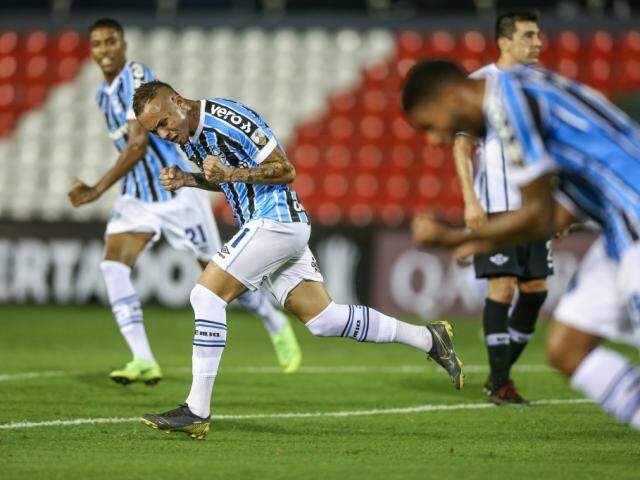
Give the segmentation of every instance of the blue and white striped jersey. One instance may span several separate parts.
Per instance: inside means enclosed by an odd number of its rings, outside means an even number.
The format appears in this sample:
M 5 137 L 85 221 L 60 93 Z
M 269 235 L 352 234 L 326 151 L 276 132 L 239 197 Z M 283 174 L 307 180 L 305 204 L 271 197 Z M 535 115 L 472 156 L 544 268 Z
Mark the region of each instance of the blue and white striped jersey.
M 241 104 L 227 99 L 212 98 L 201 100 L 200 119 L 199 126 L 189 141 L 181 146 L 187 157 L 201 169 L 207 155 L 217 155 L 225 165 L 237 168 L 255 168 L 270 155 L 277 146 L 283 151 L 284 149 L 268 126 L 256 112 Z M 239 182 L 221 184 L 221 188 L 232 208 L 233 213 L 240 225 L 257 218 L 266 218 L 282 222 L 308 222 L 307 214 L 298 200 L 296 193 L 285 184 L 247 184 Z
M 133 93 L 140 84 L 155 79 L 149 67 L 135 62 L 128 62 L 111 84 L 103 83 L 100 87 L 96 96 L 99 107 L 105 116 L 110 136 L 119 152 L 123 150 L 128 140 L 128 121 L 136 119 L 132 107 Z M 139 160 L 131 171 L 121 179 L 121 194 L 127 194 L 146 202 L 166 201 L 175 196 L 174 192 L 165 191 L 158 178 L 162 167 L 174 165 L 180 166 L 184 170 L 188 170 L 187 165 L 177 146 L 154 135 L 149 135 L 149 144 L 146 154 Z
M 577 215 L 590 217 L 601 225 L 606 241 L 608 255 L 618 261 L 628 247 L 639 239 L 640 227 L 640 127 L 625 114 L 592 89 L 544 69 L 520 66 L 487 80 L 484 110 L 488 122 L 500 135 L 506 156 L 515 164 L 512 177 L 521 186 L 546 173 L 555 172 L 559 178 L 556 198 Z

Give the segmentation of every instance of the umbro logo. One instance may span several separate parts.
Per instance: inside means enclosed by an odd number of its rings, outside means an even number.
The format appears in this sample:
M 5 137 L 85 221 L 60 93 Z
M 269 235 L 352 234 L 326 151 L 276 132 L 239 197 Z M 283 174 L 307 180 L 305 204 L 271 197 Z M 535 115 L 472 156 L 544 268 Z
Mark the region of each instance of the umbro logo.
M 492 256 L 489 259 L 492 263 L 496 265 L 501 266 L 505 264 L 509 261 L 509 257 L 504 255 L 500 253 L 497 254 Z
M 221 253 L 223 254 L 227 254 L 228 255 L 230 253 L 228 248 L 227 245 L 223 245 L 221 249 Z

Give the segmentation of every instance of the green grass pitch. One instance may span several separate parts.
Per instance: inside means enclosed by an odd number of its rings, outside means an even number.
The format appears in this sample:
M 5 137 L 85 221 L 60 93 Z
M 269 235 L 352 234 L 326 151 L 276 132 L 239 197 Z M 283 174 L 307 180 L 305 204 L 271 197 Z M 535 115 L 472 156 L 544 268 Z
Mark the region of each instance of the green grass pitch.
M 461 320 L 455 322 L 457 346 L 468 368 L 464 391 L 455 392 L 446 375 L 416 351 L 396 345 L 364 345 L 341 339 L 315 339 L 303 328 L 295 325 L 304 353 L 302 372 L 290 375 L 279 374 L 268 338 L 259 320 L 243 313 L 231 312 L 229 338 L 214 392 L 214 415 L 228 416 L 214 421 L 207 439 L 197 442 L 181 434 L 160 434 L 131 419 L 141 414 L 165 410 L 184 400 L 189 389 L 192 322 L 190 310 L 145 309 L 145 320 L 154 351 L 165 372 L 165 379 L 157 387 L 116 385 L 107 378 L 108 371 L 128 361 L 127 350 L 106 307 L 20 307 L 0 306 L 0 477 L 4 479 L 163 479 L 167 478 L 282 479 L 477 479 L 567 479 L 640 478 L 640 435 L 608 417 L 590 403 L 566 403 L 579 397 L 560 376 L 544 367 L 543 327 L 538 333 L 513 376 L 524 395 L 531 400 L 558 400 L 562 402 L 525 408 L 482 408 L 487 401 L 480 388 L 486 376 L 485 355 L 477 321 Z M 121 418 L 121 423 L 38 425 L 42 422 Z M 36 426 L 13 425 L 28 421 Z M 361 416 L 352 412 L 374 411 Z

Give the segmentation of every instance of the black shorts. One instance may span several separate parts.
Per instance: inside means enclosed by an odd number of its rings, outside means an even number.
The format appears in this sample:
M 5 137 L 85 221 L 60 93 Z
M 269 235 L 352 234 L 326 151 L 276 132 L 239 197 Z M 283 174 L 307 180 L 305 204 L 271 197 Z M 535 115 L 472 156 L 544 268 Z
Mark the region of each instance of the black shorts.
M 529 280 L 545 278 L 553 274 L 553 262 L 551 250 L 551 240 L 536 240 L 514 246 L 503 247 L 488 253 L 474 256 L 474 265 L 476 278 L 486 278 L 508 276 L 514 276 L 521 280 Z

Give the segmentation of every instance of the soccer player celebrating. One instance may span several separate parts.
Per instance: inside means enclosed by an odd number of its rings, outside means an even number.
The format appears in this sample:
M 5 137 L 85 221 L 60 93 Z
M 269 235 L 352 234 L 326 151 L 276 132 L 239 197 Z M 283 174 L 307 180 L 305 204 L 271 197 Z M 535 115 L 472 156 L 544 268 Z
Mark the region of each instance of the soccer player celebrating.
M 104 74 L 105 81 L 98 90 L 97 100 L 106 120 L 109 134 L 120 154 L 114 166 L 92 187 L 77 179 L 68 196 L 75 207 L 94 201 L 120 179 L 121 195 L 117 201 L 111 218 L 107 225 L 104 259 L 100 265 L 112 311 L 134 358 L 123 368 L 111 372 L 110 378 L 122 385 L 137 381 L 153 385 L 163 378 L 161 370 L 153 355 L 145 331 L 140 301 L 131 282 L 131 270 L 142 250 L 156 242 L 162 234 L 173 247 L 192 252 L 204 269 L 222 243 L 212 213 L 209 195 L 204 191 L 187 188 L 177 193 L 163 189 L 159 179 L 161 169 L 175 164 L 186 169 L 186 163 L 176 146 L 150 135 L 137 121 L 132 109 L 133 90 L 143 82 L 151 80 L 154 76 L 148 67 L 126 59 L 126 44 L 121 25 L 113 19 L 100 19 L 89 28 L 91 55 Z M 296 371 L 301 361 L 301 353 L 294 333 L 285 316 L 275 308 L 262 292 L 252 292 L 238 298 L 240 306 L 256 313 L 261 317 L 274 345 L 280 365 L 287 372 Z
M 513 167 L 512 178 L 521 188 L 522 208 L 488 220 L 486 224 L 472 231 L 452 228 L 424 215 L 414 220 L 414 238 L 418 244 L 457 247 L 456 255 L 460 257 L 535 238 L 547 238 L 579 218 L 589 217 L 601 225 L 602 233 L 585 257 L 556 310 L 547 340 L 547 352 L 550 363 L 569 378 L 572 385 L 621 421 L 640 429 L 640 370 L 621 354 L 600 345 L 603 338 L 640 345 L 640 152 L 640 127 L 600 95 L 587 87 L 545 70 L 521 66 L 485 79 L 471 79 L 454 63 L 442 61 L 421 62 L 409 73 L 403 93 L 403 106 L 413 126 L 443 141 L 451 141 L 455 132 L 463 130 L 479 135 L 487 128 L 498 132 L 504 152 Z
M 526 400 L 519 394 L 510 378 L 510 368 L 517 360 L 533 335 L 538 315 L 547 295 L 546 277 L 553 272 L 549 239 L 538 239 L 515 245 L 507 245 L 492 251 L 474 256 L 475 277 L 488 279 L 488 293 L 483 314 L 483 324 L 489 359 L 490 373 L 485 385 L 490 401 L 498 405 L 511 404 L 527 404 Z M 487 223 L 487 216 L 497 216 L 506 211 L 518 209 L 521 202 L 518 188 L 511 180 L 510 169 L 496 131 L 488 130 L 481 140 L 464 133 L 456 136 L 454 144 L 454 158 L 465 204 L 465 223 L 468 228 L 475 229 Z M 496 23 L 495 36 L 500 52 L 499 59 L 471 74 L 470 78 L 478 79 L 497 75 L 500 71 L 518 64 L 533 64 L 538 61 L 541 45 L 536 13 L 509 13 L 499 16 Z M 471 157 L 474 141 L 476 145 L 475 155 L 478 169 L 474 185 Z M 510 316 L 509 311 L 517 288 L 519 296 Z
M 451 325 L 444 321 L 431 323 L 425 327 L 406 323 L 365 306 L 335 304 L 325 289 L 319 268 L 308 246 L 311 230 L 308 217 L 295 192 L 288 186 L 295 178 L 295 168 L 287 158 L 282 146 L 272 131 L 257 113 L 242 104 L 221 98 L 190 100 L 181 96 L 168 84 L 158 81 L 141 84 L 134 94 L 133 108 L 138 120 L 146 129 L 160 137 L 179 144 L 188 157 L 199 166 L 203 173 L 190 173 L 177 166 L 163 169 L 161 178 L 167 191 L 176 191 L 186 186 L 223 191 L 240 225 L 240 231 L 220 249 L 199 279 L 191 294 L 191 302 L 195 316 L 195 331 L 193 343 L 193 378 L 190 392 L 184 405 L 164 413 L 145 415 L 142 419 L 145 424 L 166 431 L 182 431 L 201 439 L 209 430 L 211 394 L 227 336 L 226 309 L 228 303 L 246 291 L 264 287 L 289 311 L 299 318 L 314 335 L 326 337 L 348 337 L 360 342 L 403 343 L 424 352 L 447 371 L 456 388 L 461 388 L 463 383 L 461 364 L 454 350 Z

